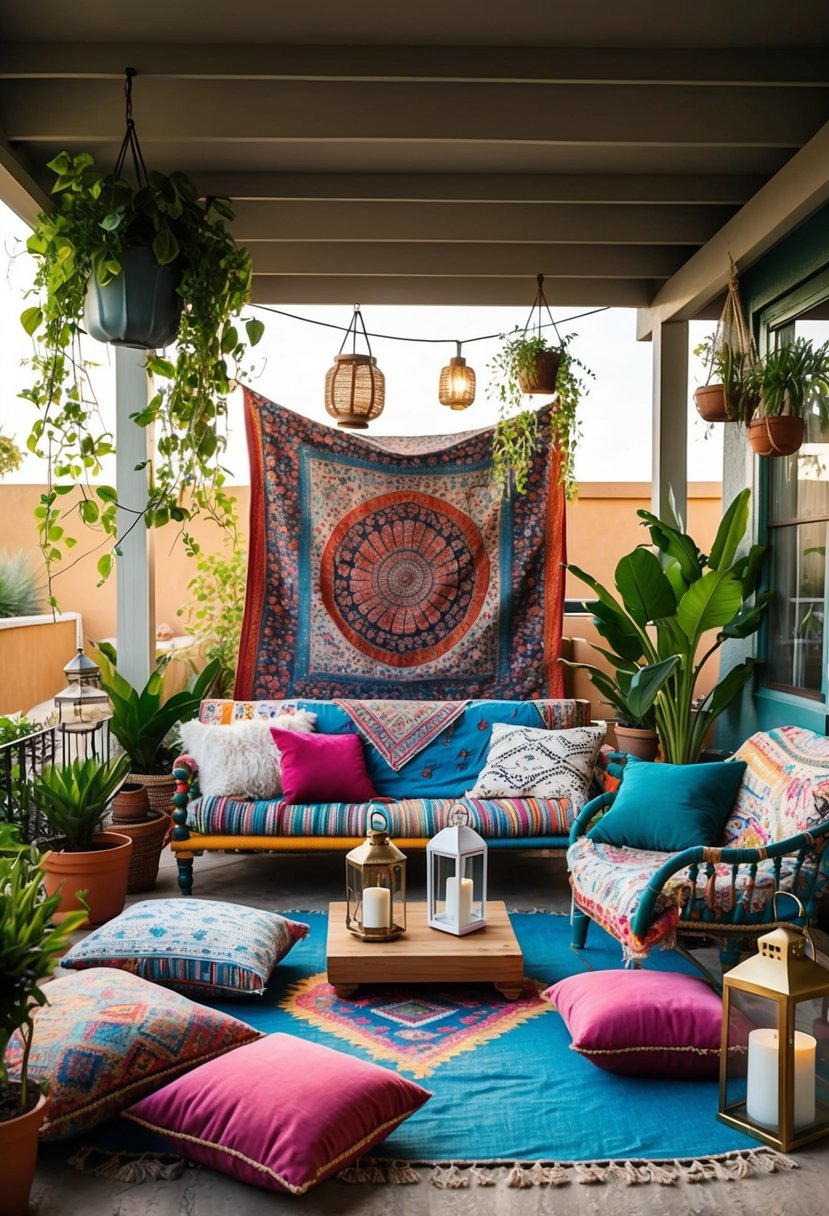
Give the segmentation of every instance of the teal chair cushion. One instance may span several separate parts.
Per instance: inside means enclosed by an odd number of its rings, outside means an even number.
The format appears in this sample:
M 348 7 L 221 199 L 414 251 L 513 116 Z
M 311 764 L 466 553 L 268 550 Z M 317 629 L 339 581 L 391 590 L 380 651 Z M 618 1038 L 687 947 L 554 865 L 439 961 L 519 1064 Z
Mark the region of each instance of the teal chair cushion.
M 713 846 L 720 843 L 746 768 L 745 761 L 734 761 L 681 765 L 648 762 L 629 757 L 624 769 L 622 783 L 611 808 L 588 834 L 591 840 L 616 846 L 672 853 L 696 846 Z

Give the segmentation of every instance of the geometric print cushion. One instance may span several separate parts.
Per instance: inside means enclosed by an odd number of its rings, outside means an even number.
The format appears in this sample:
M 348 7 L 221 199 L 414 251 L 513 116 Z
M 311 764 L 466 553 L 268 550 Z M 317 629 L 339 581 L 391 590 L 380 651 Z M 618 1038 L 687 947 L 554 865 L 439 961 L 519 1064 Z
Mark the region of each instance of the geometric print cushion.
M 229 1015 L 202 1006 L 130 974 L 101 968 L 53 980 L 44 989 L 49 1003 L 35 1010 L 32 1048 L 28 1063 L 28 1076 L 34 1083 L 46 1082 L 50 1100 L 39 1136 L 46 1140 L 64 1139 L 89 1129 L 193 1067 L 260 1038 L 260 1033 Z M 12 1080 L 19 1080 L 24 1047 L 18 1035 L 12 1035 L 5 1060 Z
M 585 804 L 599 748 L 605 737 L 606 727 L 604 723 L 556 731 L 494 723 L 487 761 L 468 797 L 570 797 L 575 814 Z
M 735 752 L 735 759 L 745 760 L 747 767 L 732 813 L 725 830 L 725 839 L 730 847 L 754 848 L 785 839 L 816 826 L 825 816 L 821 800 L 829 796 L 829 739 L 808 729 L 789 726 L 755 733 Z
M 143 901 L 132 906 L 85 937 L 64 956 L 61 965 L 68 968 L 113 967 L 191 995 L 220 998 L 262 993 L 276 964 L 288 953 L 296 941 L 308 935 L 308 926 L 267 911 L 224 902 L 179 898 Z

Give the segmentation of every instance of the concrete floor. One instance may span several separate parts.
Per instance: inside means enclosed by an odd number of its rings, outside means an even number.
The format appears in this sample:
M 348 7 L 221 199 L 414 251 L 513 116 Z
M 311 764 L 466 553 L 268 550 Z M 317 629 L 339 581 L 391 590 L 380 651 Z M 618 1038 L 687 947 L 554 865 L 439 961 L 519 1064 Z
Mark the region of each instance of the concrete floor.
M 811 1147 L 796 1153 L 798 1169 L 739 1181 L 629 1187 L 617 1182 L 593 1186 L 533 1187 L 522 1191 L 505 1187 L 503 1178 L 495 1187 L 472 1186 L 469 1190 L 441 1190 L 429 1184 L 427 1171 L 422 1171 L 420 1185 L 398 1186 L 349 1185 L 334 1180 L 299 1198 L 257 1191 L 210 1171 L 186 1169 L 179 1180 L 130 1185 L 79 1173 L 66 1166 L 66 1146 L 42 1146 L 31 1201 L 31 1216 L 229 1216 L 274 1216 L 279 1213 L 300 1212 L 304 1216 L 392 1216 L 569 1216 L 572 1212 L 584 1216 L 642 1216 L 656 1212 L 665 1216 L 759 1216 L 815 1216 L 826 1211 L 829 1180 L 829 1148 Z M 282 910 L 324 910 L 330 900 L 342 898 L 343 856 L 216 855 L 195 859 L 193 895 Z M 490 895 L 505 900 L 509 909 L 528 910 L 537 907 L 565 913 L 570 904 L 563 859 L 541 855 L 490 853 Z M 178 895 L 173 861 L 165 857 L 154 894 L 157 898 Z M 408 877 L 412 898 L 425 898 L 423 857 L 409 858 Z

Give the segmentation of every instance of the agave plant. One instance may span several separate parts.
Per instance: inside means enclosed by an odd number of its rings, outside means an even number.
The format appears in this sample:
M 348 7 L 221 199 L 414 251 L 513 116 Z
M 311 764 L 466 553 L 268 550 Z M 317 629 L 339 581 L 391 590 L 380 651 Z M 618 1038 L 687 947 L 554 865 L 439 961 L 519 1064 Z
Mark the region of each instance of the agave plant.
M 113 760 L 104 762 L 97 758 L 75 759 L 68 763 L 47 765 L 31 777 L 28 784 L 28 794 L 32 808 L 41 813 L 60 841 L 65 851 L 82 852 L 91 850 L 93 835 L 100 829 L 109 804 L 124 782 L 130 767 L 127 756 L 120 756 Z
M 710 554 L 706 555 L 679 526 L 642 509 L 637 512 L 649 530 L 653 547 L 639 546 L 619 561 L 615 573 L 616 595 L 578 567 L 568 567 L 595 592 L 594 624 L 612 649 L 599 649 L 627 689 L 626 700 L 633 717 L 642 717 L 652 708 L 665 761 L 688 764 L 698 759 L 706 733 L 716 718 L 731 704 L 751 677 L 757 660 L 750 658 L 734 667 L 703 697 L 695 691 L 702 669 L 727 639 L 746 639 L 759 629 L 771 592 L 755 596 L 764 547 L 755 545 L 742 557 L 736 555 L 748 525 L 750 490 L 746 489 L 737 496 L 722 517 Z M 714 640 L 706 645 L 706 634 L 717 629 Z
M 0 618 L 36 615 L 42 610 L 43 600 L 41 589 L 41 580 L 35 572 L 32 557 L 28 552 L 23 550 L 9 554 L 0 553 Z

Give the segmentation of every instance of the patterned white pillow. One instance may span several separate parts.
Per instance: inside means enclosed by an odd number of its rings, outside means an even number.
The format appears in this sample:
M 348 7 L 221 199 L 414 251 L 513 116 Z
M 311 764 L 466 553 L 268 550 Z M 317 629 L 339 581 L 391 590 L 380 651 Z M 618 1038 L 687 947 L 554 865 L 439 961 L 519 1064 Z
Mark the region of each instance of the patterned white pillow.
M 598 752 L 606 732 L 606 723 L 600 723 L 564 730 L 550 730 L 499 723 L 493 723 L 490 747 L 485 766 L 472 790 L 466 796 L 482 798 L 509 797 L 570 798 L 575 814 L 585 805 Z
M 286 714 L 263 720 L 243 720 L 226 725 L 206 724 L 195 720 L 181 725 L 180 732 L 185 752 L 197 761 L 199 787 L 203 796 L 234 796 L 265 799 L 278 797 L 282 792 L 280 755 L 271 735 L 271 726 L 307 733 L 314 732 L 317 714 L 300 710 L 290 714 Z

